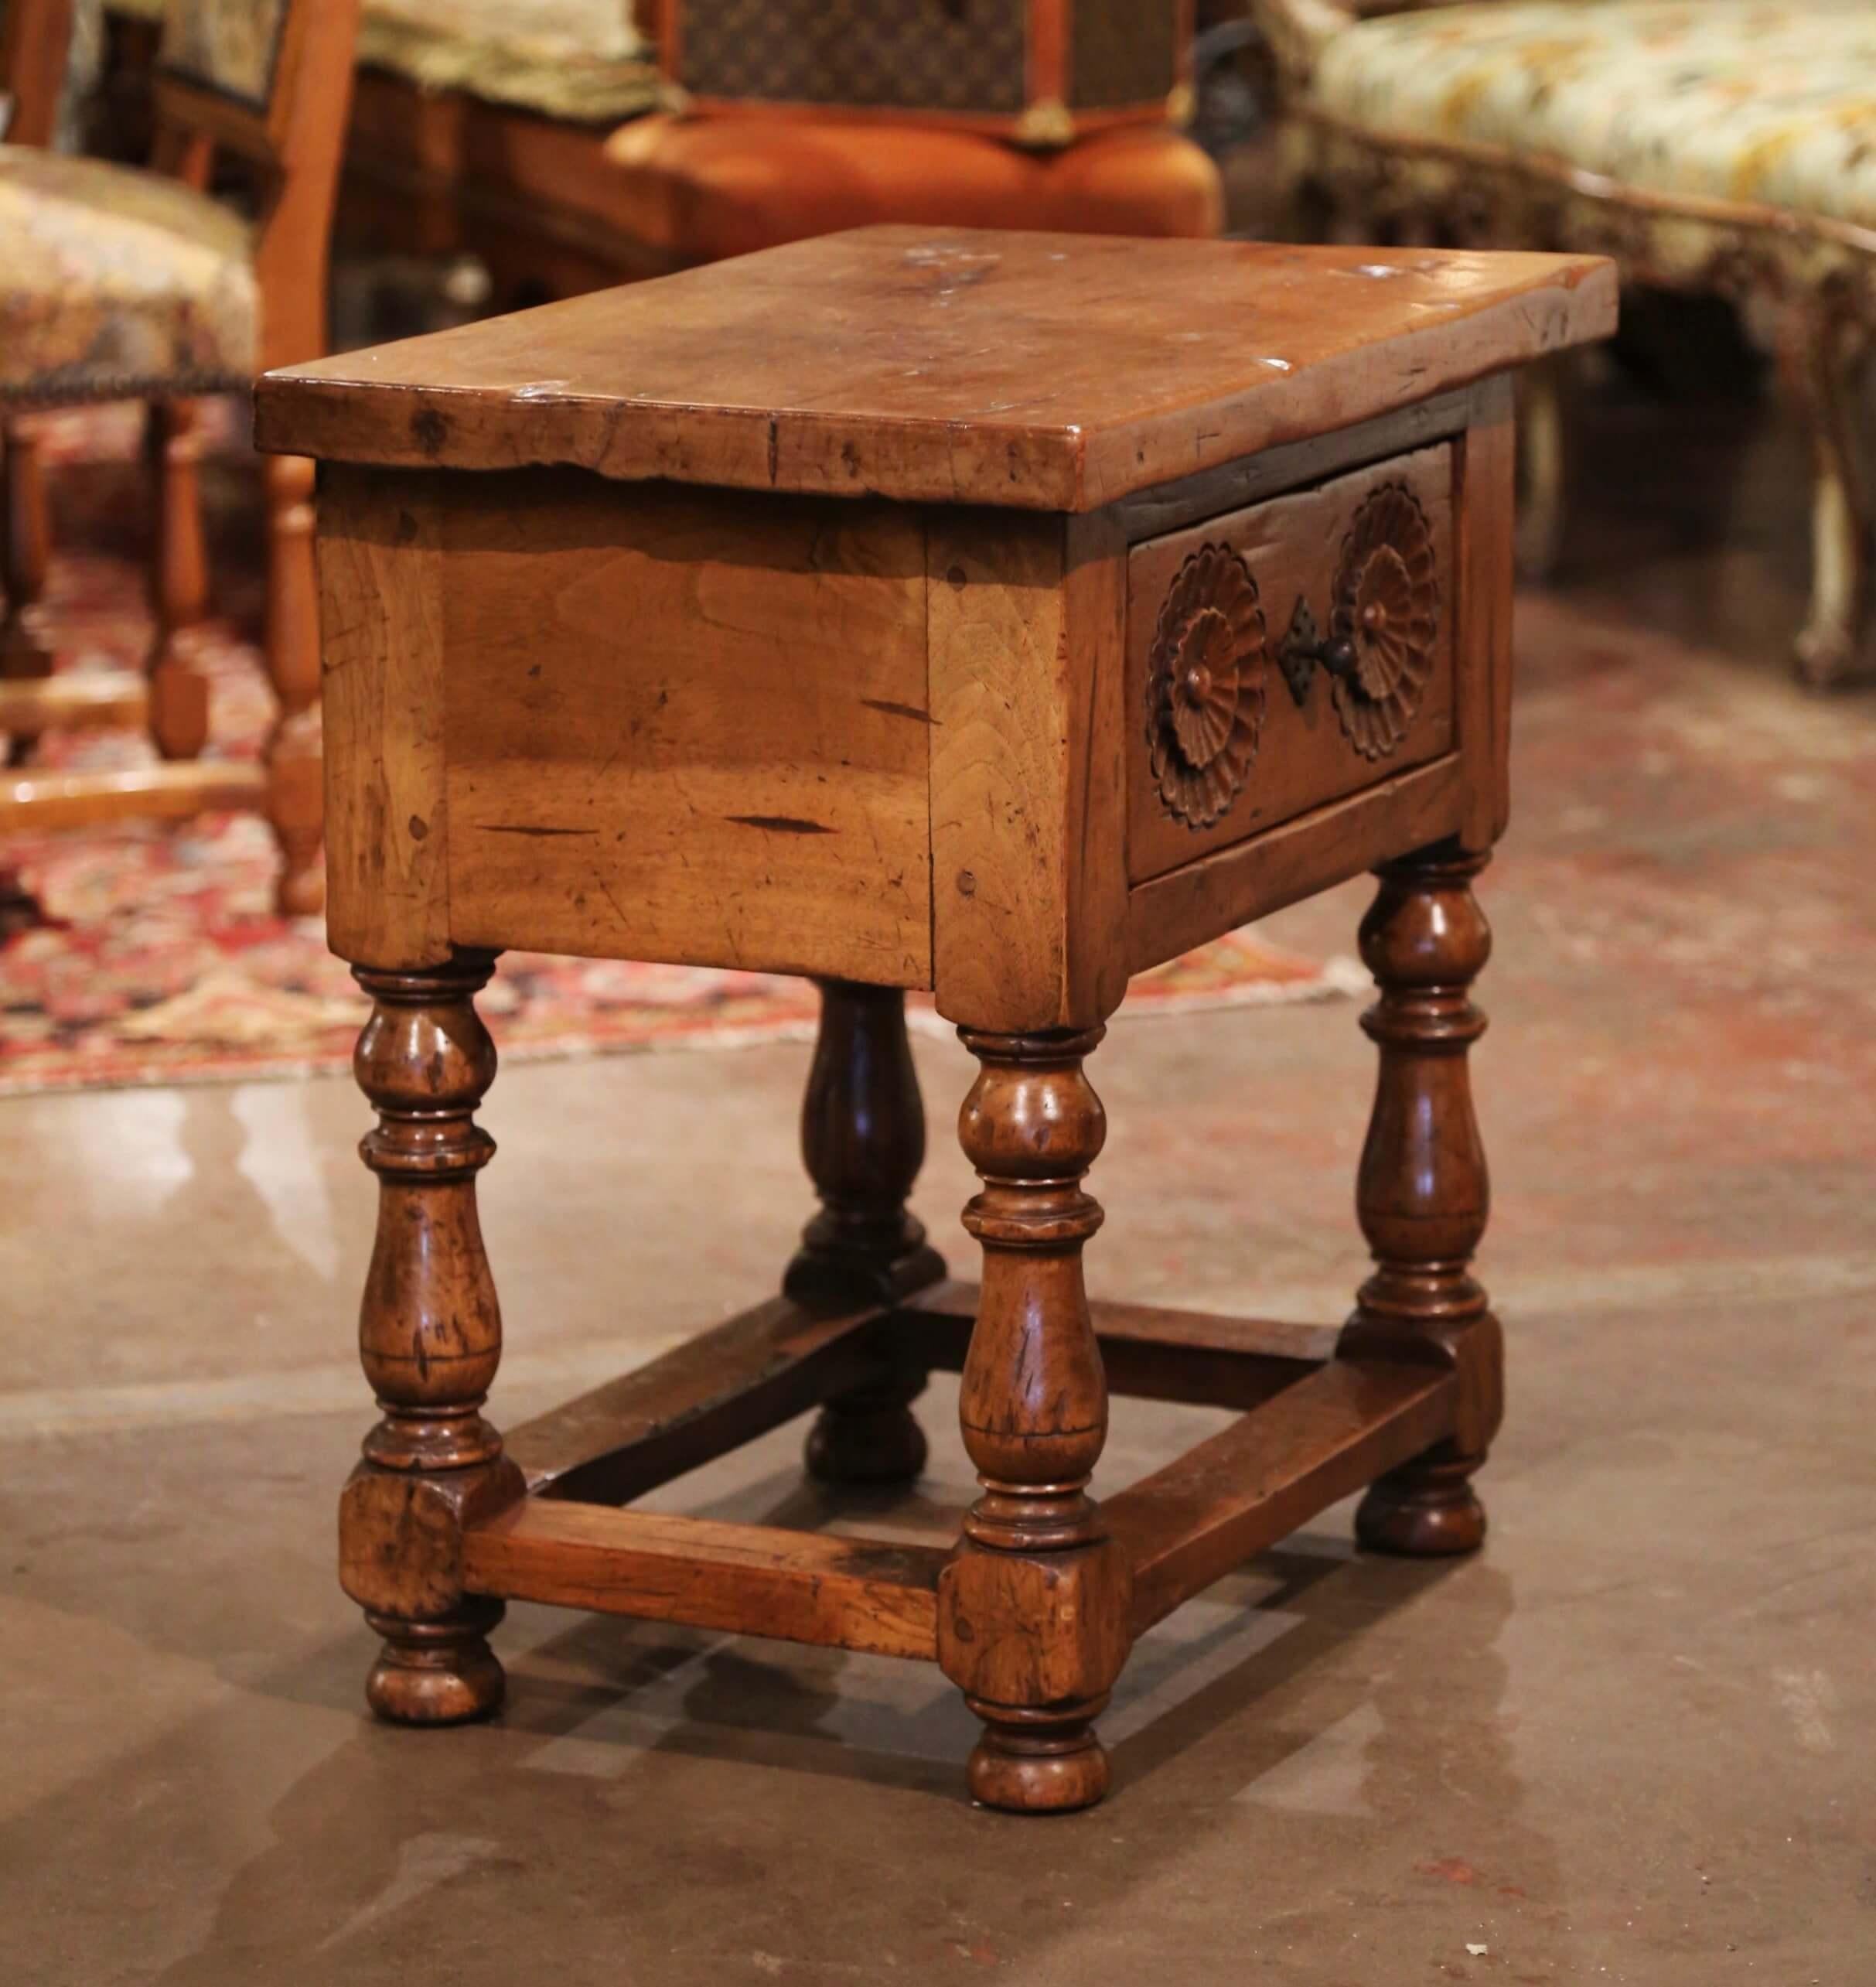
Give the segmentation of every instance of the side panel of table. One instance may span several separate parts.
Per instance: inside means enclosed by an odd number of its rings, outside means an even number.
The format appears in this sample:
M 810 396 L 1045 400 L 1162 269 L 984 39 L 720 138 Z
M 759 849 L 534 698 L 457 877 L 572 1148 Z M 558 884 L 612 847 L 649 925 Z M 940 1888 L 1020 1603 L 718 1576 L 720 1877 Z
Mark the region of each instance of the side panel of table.
M 568 469 L 476 475 L 327 469 L 322 485 L 321 562 L 326 631 L 333 943 L 344 956 L 384 967 L 435 963 L 452 944 L 826 975 L 909 987 L 930 984 L 931 958 L 924 524 L 905 507 L 614 483 Z

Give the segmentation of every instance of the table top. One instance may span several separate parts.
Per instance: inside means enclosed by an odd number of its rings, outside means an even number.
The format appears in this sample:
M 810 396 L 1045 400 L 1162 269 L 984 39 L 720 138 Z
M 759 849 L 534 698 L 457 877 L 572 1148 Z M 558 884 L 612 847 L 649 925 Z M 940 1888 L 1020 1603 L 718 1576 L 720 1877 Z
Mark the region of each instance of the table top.
M 1079 512 L 1271 446 L 1342 427 L 1612 330 L 1617 306 L 1613 265 L 1596 257 L 1169 241 L 884 226 L 821 238 L 266 375 L 257 393 L 257 435 L 263 449 L 385 466 L 474 469 L 568 463 L 624 480 L 653 479 L 797 493 Z

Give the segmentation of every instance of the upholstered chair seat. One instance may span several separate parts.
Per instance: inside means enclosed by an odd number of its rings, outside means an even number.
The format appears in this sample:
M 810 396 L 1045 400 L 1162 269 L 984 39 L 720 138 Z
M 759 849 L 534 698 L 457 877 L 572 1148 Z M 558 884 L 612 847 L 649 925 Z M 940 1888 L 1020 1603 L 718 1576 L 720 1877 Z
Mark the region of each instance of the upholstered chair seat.
M 1556 161 L 1629 189 L 1665 196 L 1784 209 L 1804 217 L 1876 228 L 1876 9 L 1869 0 L 1732 0 L 1691 7 L 1683 0 L 1624 0 L 1624 4 L 1573 5 L 1571 0 L 1520 0 L 1520 4 L 1465 5 L 1363 21 L 1326 43 L 1315 64 L 1314 104 L 1329 115 L 1377 135 L 1481 146 L 1534 161 Z
M 0 146 L 0 238 L 7 246 L 0 273 L 0 400 L 47 404 L 227 390 L 245 384 L 258 368 L 259 306 L 250 228 L 238 214 L 172 178 L 32 147 Z
M 1876 355 L 1876 0 L 1516 0 L 1442 6 L 1416 0 L 1253 0 L 1282 67 L 1290 114 L 1286 154 L 1305 216 L 1346 237 L 1610 253 L 1629 283 L 1724 296 L 1740 306 L 1809 425 L 1816 459 L 1812 600 L 1793 657 L 1804 679 L 1823 685 L 1876 674 L 1876 469 L 1867 448 L 1870 381 Z M 1546 569 L 1561 544 L 1566 436 L 1557 373 L 1535 369 L 1523 378 L 1520 562 L 1533 574 Z

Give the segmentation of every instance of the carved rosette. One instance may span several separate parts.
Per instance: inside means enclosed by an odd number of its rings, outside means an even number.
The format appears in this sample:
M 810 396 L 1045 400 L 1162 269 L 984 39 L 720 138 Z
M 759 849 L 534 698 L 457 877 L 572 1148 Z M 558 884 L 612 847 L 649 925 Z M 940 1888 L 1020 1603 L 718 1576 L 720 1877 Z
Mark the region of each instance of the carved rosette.
M 1331 636 L 1350 645 L 1354 667 L 1335 678 L 1332 693 L 1346 733 L 1363 757 L 1377 760 L 1397 747 L 1412 720 L 1433 667 L 1439 606 L 1436 555 L 1431 528 L 1419 503 L 1404 484 L 1389 483 L 1374 491 L 1358 509 L 1344 545 L 1334 586 Z
M 1147 672 L 1148 737 L 1152 775 L 1164 804 L 1174 816 L 1195 830 L 1209 827 L 1222 817 L 1244 785 L 1258 747 L 1265 707 L 1267 637 L 1256 582 L 1243 559 L 1223 545 L 1207 544 L 1187 559 L 1175 580 L 1159 615 Z

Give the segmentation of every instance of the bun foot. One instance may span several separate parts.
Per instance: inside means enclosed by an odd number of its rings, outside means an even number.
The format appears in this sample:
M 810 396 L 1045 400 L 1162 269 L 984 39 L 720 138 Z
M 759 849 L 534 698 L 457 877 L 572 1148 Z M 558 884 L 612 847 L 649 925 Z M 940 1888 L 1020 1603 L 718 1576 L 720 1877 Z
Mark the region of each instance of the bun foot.
M 973 1800 L 988 1808 L 1021 1813 L 1069 1812 L 1090 1807 L 1101 1801 L 1110 1784 L 1109 1757 L 1088 1722 L 1070 1725 L 1034 1728 L 989 1725 L 967 1761 L 967 1785 Z
M 1382 1478 L 1370 1488 L 1357 1509 L 1355 1530 L 1359 1543 L 1367 1550 L 1415 1558 L 1451 1557 L 1475 1552 L 1482 1545 L 1487 1527 L 1486 1514 L 1468 1480 L 1474 1463 L 1461 1465 L 1421 1466 L 1410 1474 Z
M 438 1726 L 461 1724 L 489 1716 L 500 1709 L 505 1695 L 505 1674 L 484 1637 L 504 1612 L 500 1602 L 466 1609 L 459 1619 L 438 1623 L 411 1623 L 368 1612 L 367 1620 L 385 1639 L 384 1648 L 367 1681 L 366 1695 L 370 1708 L 380 1718 L 399 1724 Z
M 918 1477 L 927 1460 L 929 1445 L 915 1416 L 902 1401 L 877 1405 L 833 1405 L 824 1408 L 807 1437 L 805 1451 L 806 1470 L 816 1480 L 828 1483 L 909 1482 Z

